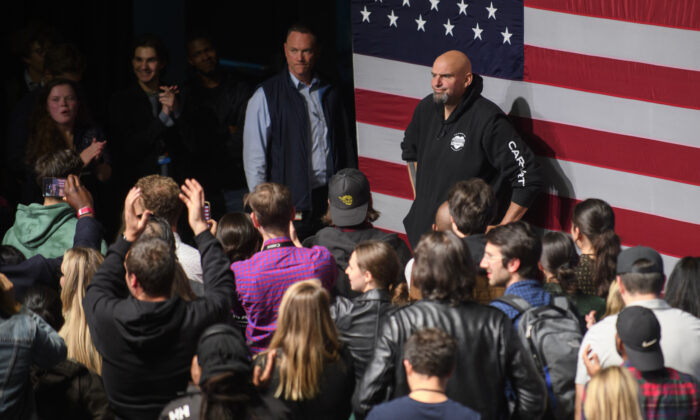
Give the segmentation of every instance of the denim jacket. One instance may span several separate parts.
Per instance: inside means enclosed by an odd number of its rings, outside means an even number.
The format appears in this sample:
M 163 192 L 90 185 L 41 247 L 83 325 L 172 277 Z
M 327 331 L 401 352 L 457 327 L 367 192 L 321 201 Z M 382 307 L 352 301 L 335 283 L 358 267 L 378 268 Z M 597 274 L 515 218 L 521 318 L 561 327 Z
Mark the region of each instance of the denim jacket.
M 0 418 L 16 418 L 20 419 L 31 418 L 34 411 L 34 403 L 29 378 L 31 365 L 35 364 L 43 368 L 51 367 L 66 358 L 67 349 L 63 340 L 47 323 L 34 313 L 27 309 L 22 308 L 19 313 L 8 317 L 0 312 Z

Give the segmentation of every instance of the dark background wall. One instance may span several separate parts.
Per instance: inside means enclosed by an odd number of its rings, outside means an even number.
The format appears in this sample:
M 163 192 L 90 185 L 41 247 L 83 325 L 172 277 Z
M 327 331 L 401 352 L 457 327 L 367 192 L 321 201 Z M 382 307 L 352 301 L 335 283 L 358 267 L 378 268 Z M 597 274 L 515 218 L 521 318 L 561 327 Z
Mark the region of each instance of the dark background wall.
M 263 2 L 199 0 L 68 1 L 26 0 L 4 3 L 0 21 L 1 58 L 0 75 L 3 80 L 21 71 L 21 65 L 10 51 L 13 34 L 29 22 L 38 21 L 55 27 L 65 41 L 73 43 L 85 54 L 88 63 L 82 83 L 94 115 L 98 122 L 104 121 L 109 98 L 115 91 L 123 88 L 133 81 L 130 62 L 131 44 L 135 35 L 150 32 L 162 37 L 169 51 L 170 61 L 165 79 L 170 83 L 180 83 L 189 75 L 185 59 L 184 42 L 187 33 L 204 29 L 216 38 L 220 56 L 225 63 L 240 65 L 249 72 L 254 80 L 261 80 L 280 69 L 284 64 L 282 47 L 287 27 L 296 21 L 311 25 L 318 35 L 323 49 L 318 66 L 319 73 L 341 85 L 346 93 L 348 109 L 352 110 L 352 83 L 349 2 L 344 0 L 275 0 Z

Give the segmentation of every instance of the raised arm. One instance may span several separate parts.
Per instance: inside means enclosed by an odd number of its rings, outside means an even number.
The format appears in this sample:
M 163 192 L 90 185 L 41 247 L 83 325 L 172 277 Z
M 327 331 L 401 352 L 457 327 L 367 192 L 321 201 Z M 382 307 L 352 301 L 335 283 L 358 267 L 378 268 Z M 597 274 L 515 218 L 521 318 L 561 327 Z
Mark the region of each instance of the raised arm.
M 124 214 L 125 228 L 124 237 L 118 239 L 109 249 L 104 261 L 100 266 L 87 289 L 83 302 L 83 306 L 88 324 L 96 347 L 100 350 L 99 339 L 99 332 L 96 328 L 102 322 L 110 322 L 113 317 L 113 313 L 117 304 L 129 295 L 125 280 L 124 259 L 131 245 L 141 234 L 145 228 L 151 211 L 145 211 L 140 218 L 136 215 L 134 204 L 141 194 L 140 188 L 132 188 L 126 197 Z
M 181 187 L 180 199 L 187 205 L 189 223 L 195 235 L 195 241 L 200 252 L 203 271 L 203 279 L 205 294 L 205 301 L 204 305 L 208 305 L 208 311 L 216 318 L 223 318 L 230 310 L 231 297 L 235 294 L 235 289 L 233 273 L 229 268 L 229 262 L 220 244 L 212 234 L 207 223 L 204 218 L 203 214 L 204 192 L 200 184 L 195 179 L 187 179 Z
M 102 238 L 102 228 L 100 224 L 94 216 L 94 208 L 92 196 L 88 189 L 83 186 L 77 176 L 73 175 L 69 175 L 66 181 L 65 188 L 65 199 L 68 204 L 78 212 L 78 221 L 76 226 L 73 247 L 87 247 L 95 249 L 99 251 Z M 61 256 L 58 263 L 59 267 L 62 261 Z

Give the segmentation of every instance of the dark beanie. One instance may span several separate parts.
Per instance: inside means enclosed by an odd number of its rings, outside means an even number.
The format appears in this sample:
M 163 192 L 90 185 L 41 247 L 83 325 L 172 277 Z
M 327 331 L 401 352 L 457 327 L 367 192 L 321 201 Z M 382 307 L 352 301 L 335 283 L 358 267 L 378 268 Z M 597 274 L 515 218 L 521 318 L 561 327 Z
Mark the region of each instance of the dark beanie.
M 204 331 L 199 340 L 197 350 L 198 362 L 202 370 L 200 380 L 200 385 L 212 377 L 224 373 L 231 372 L 249 376 L 251 372 L 251 366 L 249 350 L 240 331 L 230 325 L 222 324 L 215 324 Z

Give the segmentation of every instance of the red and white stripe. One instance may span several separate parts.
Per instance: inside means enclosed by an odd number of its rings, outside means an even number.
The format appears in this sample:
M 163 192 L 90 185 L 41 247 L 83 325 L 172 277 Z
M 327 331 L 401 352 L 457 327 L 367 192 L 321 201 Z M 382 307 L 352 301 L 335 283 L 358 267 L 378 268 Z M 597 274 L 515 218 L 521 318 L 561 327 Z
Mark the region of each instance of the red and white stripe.
M 525 0 L 525 65 L 522 83 L 484 76 L 484 95 L 499 105 L 521 130 L 537 155 L 550 180 L 549 187 L 527 217 L 544 229 L 569 230 L 572 206 L 589 196 L 604 199 L 615 208 L 618 232 L 625 246 L 648 245 L 663 253 L 668 274 L 679 257 L 700 254 L 700 4 L 690 0 L 631 0 L 619 2 L 540 0 Z M 399 146 L 418 101 L 430 92 L 430 67 L 355 54 L 354 59 L 356 109 L 360 168 L 369 176 L 376 208 L 382 212 L 377 227 L 403 233 L 402 220 L 411 205 L 412 192 Z

